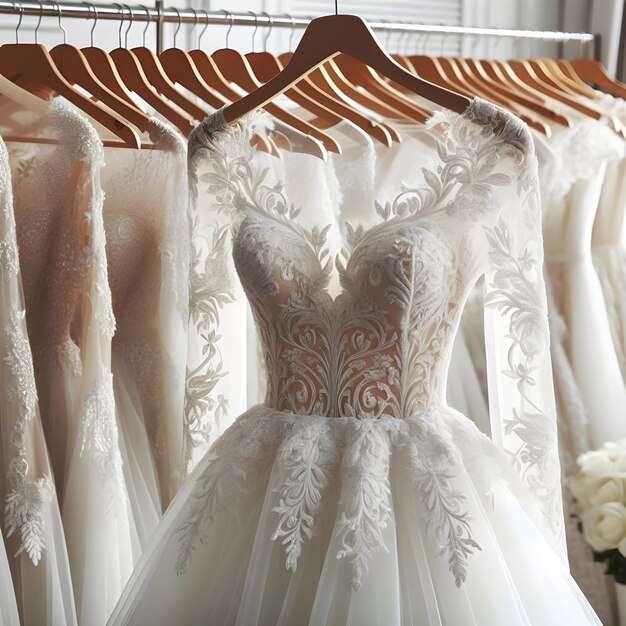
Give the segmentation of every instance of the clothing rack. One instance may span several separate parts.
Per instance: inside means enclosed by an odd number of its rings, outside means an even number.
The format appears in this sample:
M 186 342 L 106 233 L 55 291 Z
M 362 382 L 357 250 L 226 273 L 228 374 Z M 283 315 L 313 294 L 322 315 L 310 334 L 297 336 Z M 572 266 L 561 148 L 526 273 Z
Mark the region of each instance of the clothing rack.
M 124 4 L 81 2 L 39 2 L 32 0 L 0 0 L 0 14 L 9 14 L 27 16 L 55 17 L 100 20 L 110 20 L 140 22 L 154 22 L 156 27 L 156 41 L 157 53 L 163 50 L 163 23 L 209 25 L 266 27 L 277 28 L 306 28 L 312 17 L 294 17 L 287 15 L 274 15 L 219 11 L 206 11 L 202 9 L 177 9 L 164 7 L 163 0 L 156 0 L 154 7 L 130 6 Z M 600 38 L 598 34 L 565 32 L 466 27 L 385 21 L 368 20 L 369 25 L 376 31 L 402 33 L 421 33 L 533 40 L 564 43 L 569 42 L 577 42 L 586 45 L 592 45 L 592 57 L 600 60 Z

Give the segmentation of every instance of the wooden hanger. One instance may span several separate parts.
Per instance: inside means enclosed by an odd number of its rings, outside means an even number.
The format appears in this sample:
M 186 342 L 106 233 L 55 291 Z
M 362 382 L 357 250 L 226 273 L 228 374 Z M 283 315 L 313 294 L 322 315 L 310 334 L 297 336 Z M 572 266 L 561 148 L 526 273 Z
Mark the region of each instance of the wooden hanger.
M 480 97 L 504 107 L 515 114 L 532 128 L 542 133 L 543 135 L 550 136 L 551 130 L 545 123 L 538 119 L 525 113 L 514 100 L 493 89 L 478 78 L 476 78 L 468 67 L 464 65 L 463 60 L 452 58 L 449 59 L 441 57 L 439 61 L 444 70 L 449 74 L 453 74 L 453 77 L 462 80 L 462 87 L 472 89 L 474 93 Z
M 247 92 L 253 92 L 263 85 L 256 78 L 250 65 L 244 56 L 236 50 L 227 47 L 214 52 L 211 57 L 220 73 L 224 78 Z M 273 102 L 269 101 L 259 108 L 264 108 L 272 115 L 286 124 L 320 140 L 329 152 L 341 153 L 341 148 L 339 144 L 334 138 L 295 115 L 287 111 Z M 232 14 L 231 19 L 231 24 L 226 37 L 226 44 L 228 47 L 228 35 L 232 26 Z M 225 112 L 232 104 L 225 107 Z
M 286 95 L 311 112 L 320 116 L 315 121 L 315 125 L 323 129 L 333 126 L 344 120 L 348 120 L 385 145 L 390 146 L 392 142 L 401 140 L 398 133 L 385 124 L 380 124 L 368 118 L 339 98 L 337 93 L 330 93 L 311 80 L 304 79 L 295 86 L 285 91 Z M 246 56 L 257 78 L 264 83 L 269 81 L 283 70 L 282 57 L 277 58 L 270 54 L 264 53 L 248 53 Z M 322 105 L 323 110 L 328 112 L 324 115 L 319 115 L 314 107 L 305 106 L 308 101 Z
M 272 20 L 267 12 L 261 12 L 267 16 L 269 26 L 264 45 L 265 49 L 263 52 L 255 52 L 255 38 L 258 27 L 257 15 L 253 12 L 247 11 L 255 17 L 255 26 L 252 36 L 252 52 L 246 54 L 245 56 L 254 74 L 255 78 L 261 82 L 267 82 L 283 69 L 280 62 L 275 56 L 267 52 L 267 41 L 271 33 Z M 306 110 L 318 117 L 321 124 L 326 128 L 341 123 L 342 116 L 329 108 L 330 99 L 321 92 L 315 95 L 319 97 L 313 97 L 296 87 L 285 91 L 285 95 Z
M 478 76 L 487 85 L 493 90 L 513 100 L 527 109 L 535 112 L 554 123 L 568 127 L 572 125 L 571 120 L 564 115 L 545 105 L 535 99 L 528 97 L 518 91 L 506 86 L 507 83 L 495 80 L 486 72 L 482 64 L 472 59 L 463 59 L 463 67 L 472 72 L 473 76 Z
M 71 84 L 78 85 L 86 90 L 94 97 L 107 106 L 115 111 L 130 123 L 141 131 L 149 133 L 153 127 L 148 116 L 135 106 L 130 104 L 104 85 L 98 78 L 91 68 L 87 59 L 80 50 L 70 45 L 62 44 L 51 49 L 51 55 L 64 76 Z
M 582 80 L 595 85 L 602 90 L 614 96 L 626 99 L 626 84 L 610 76 L 605 67 L 598 61 L 592 59 L 580 58 L 569 62 L 565 61 L 559 61 L 559 64 L 566 72 L 570 67 L 576 75 Z
M 170 48 L 159 54 L 159 59 L 165 71 L 172 81 L 179 84 L 215 109 L 222 108 L 228 101 L 210 87 L 199 72 L 193 59 L 189 53 L 181 49 L 175 48 Z M 271 141 L 263 137 L 258 136 L 253 139 L 258 148 L 271 154 L 278 154 L 277 150 L 273 147 Z M 198 38 L 198 48 L 202 37 L 208 25 L 208 22 Z M 193 9 L 196 14 L 197 19 L 197 11 Z
M 533 67 L 526 62 L 518 60 L 512 60 L 507 63 L 521 80 L 528 84 L 530 84 L 539 91 L 560 102 L 594 119 L 598 120 L 607 117 L 609 120 L 613 130 L 621 134 L 621 125 L 615 120 L 609 116 L 605 116 L 602 112 L 573 98 L 547 82 L 543 81 L 543 77 L 538 76 Z
M 578 96 L 596 99 L 598 96 L 597 92 L 591 88 L 572 71 L 572 75 L 564 71 L 557 59 L 542 58 L 538 59 L 544 66 L 547 70 L 553 73 L 553 75 L 558 76 L 562 83 L 567 84 Z
M 335 66 L 330 63 L 325 63 L 302 78 L 296 85 L 314 99 L 320 93 L 324 94 L 337 104 L 330 106 L 341 114 L 342 107 L 348 107 L 348 111 L 355 111 L 352 105 L 346 102 L 345 97 L 378 114 L 391 120 L 407 122 L 411 121 L 366 93 L 359 91 L 344 78 Z M 398 131 L 386 122 L 379 122 L 365 118 L 371 130 L 364 129 L 371 137 L 375 132 L 378 140 L 390 146 L 392 142 L 400 143 L 402 139 Z M 281 64 L 281 71 L 290 62 L 293 52 L 281 53 L 278 58 Z M 355 118 L 345 114 L 343 118 L 355 122 L 360 118 Z M 356 125 L 363 129 L 360 119 Z M 341 84 L 341 89 L 337 86 Z
M 200 107 L 178 89 L 166 73 L 158 57 L 155 52 L 143 45 L 132 49 L 132 53 L 139 62 L 150 84 L 161 94 L 185 112 L 193 119 L 200 121 L 205 118 L 208 112 Z M 180 27 L 180 21 L 174 35 L 173 47 L 176 48 L 176 36 Z M 129 28 L 132 26 L 132 11 L 130 12 L 131 18 Z
M 38 90 L 42 88 L 53 92 L 63 97 L 97 122 L 122 139 L 125 145 L 136 148 L 140 146 L 139 135 L 122 116 L 106 109 L 99 103 L 95 102 L 87 97 L 66 80 L 57 67 L 49 53 L 42 45 L 37 43 L 21 44 L 17 42 L 13 44 L 5 44 L 0 47 L 0 72 L 9 79 L 14 80 L 19 77 L 29 84 L 29 90 Z M 22 9 L 16 33 L 16 39 L 23 15 Z
M 557 69 L 552 68 L 541 59 L 531 58 L 526 61 L 528 64 L 543 81 L 566 94 L 575 97 L 583 96 L 584 97 L 589 97 L 589 95 L 576 86 L 572 85 L 570 81 Z M 591 98 L 596 98 L 594 93 Z
M 118 33 L 119 47 L 111 52 L 109 56 L 113 62 L 119 75 L 128 89 L 136 94 L 177 128 L 184 136 L 188 136 L 194 126 L 190 119 L 172 107 L 168 101 L 159 93 L 149 80 L 140 62 L 132 51 L 122 47 L 121 25 L 123 22 L 123 18 Z M 123 15 L 124 8 L 118 4 L 121 10 Z
M 94 21 L 90 33 L 90 46 L 80 49 L 89 64 L 89 65 L 98 78 L 106 87 L 120 98 L 138 110 L 143 112 L 139 106 L 133 99 L 131 93 L 127 88 L 120 76 L 111 58 L 107 52 L 101 48 L 94 46 L 94 33 L 98 20 L 98 11 L 94 4 L 87 3 L 89 10 L 94 9 Z M 145 41 L 145 28 L 143 35 Z
M 395 142 L 401 142 L 402 138 L 396 129 L 384 121 L 379 122 L 368 118 L 354 107 L 352 101 L 390 120 L 411 121 L 368 94 L 358 90 L 346 79 L 331 61 L 306 76 L 298 83 L 297 87 L 313 99 L 330 98 L 329 107 L 345 119 L 347 119 L 371 136 L 373 132 L 363 127 L 363 119 L 368 121 L 370 129 L 375 129 L 379 126 L 383 127 Z M 292 30 L 289 42 L 289 52 L 283 53 L 278 56 L 281 71 L 291 58 L 293 48 L 292 41 L 295 30 L 295 18 L 292 17 Z M 337 86 L 341 81 L 345 83 L 340 91 Z M 354 113 L 363 117 L 355 117 Z M 348 97 L 349 101 L 345 99 L 344 94 Z M 343 113 L 346 107 L 348 112 Z M 321 120 L 315 121 L 318 125 Z
M 63 75 L 71 84 L 80 86 L 101 102 L 115 111 L 136 127 L 143 132 L 149 131 L 151 126 L 150 121 L 147 115 L 121 98 L 114 92 L 106 87 L 97 77 L 83 53 L 76 47 L 66 43 L 65 32 L 61 23 L 62 16 L 60 6 L 57 2 L 59 9 L 59 26 L 64 34 L 64 42 L 54 47 L 50 53 L 57 67 Z
M 430 112 L 408 98 L 390 84 L 382 79 L 380 75 L 363 63 L 349 56 L 340 54 L 326 64 L 330 66 L 336 65 L 346 79 L 356 86 L 364 89 L 388 107 L 415 122 L 424 123 L 430 116 Z
M 4 96 L 27 110 L 41 115 L 45 115 L 49 107 L 49 102 L 41 97 L 37 96 L 17 85 L 4 76 L 0 74 L 0 95 Z
M 340 54 L 324 63 L 323 68 L 342 91 L 349 97 L 358 98 L 359 94 L 363 94 L 375 103 L 378 103 L 378 108 L 372 109 L 380 114 L 380 108 L 390 110 L 396 113 L 390 119 L 413 122 L 423 123 L 432 115 L 429 110 L 405 95 L 406 91 L 399 85 L 392 84 L 365 64 L 344 54 Z
M 265 105 L 328 59 L 342 53 L 364 63 L 374 70 L 397 83 L 446 108 L 462 114 L 471 105 L 471 99 L 423 80 L 409 73 L 383 50 L 370 27 L 360 17 L 349 15 L 332 15 L 314 19 L 308 26 L 290 62 L 279 75 L 252 93 L 226 107 L 224 113 L 226 121 L 231 123 L 248 113 Z

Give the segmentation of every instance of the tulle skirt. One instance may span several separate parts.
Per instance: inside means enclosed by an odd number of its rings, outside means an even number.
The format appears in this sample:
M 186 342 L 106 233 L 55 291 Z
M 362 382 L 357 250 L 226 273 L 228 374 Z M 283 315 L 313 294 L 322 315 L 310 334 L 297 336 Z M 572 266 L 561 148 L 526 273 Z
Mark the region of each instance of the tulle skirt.
M 468 420 L 449 408 L 401 419 L 384 418 L 377 420 L 293 415 L 259 405 L 246 412 L 218 439 L 175 497 L 133 574 L 109 623 L 149 625 L 353 625 L 566 626 L 600 623 L 545 534 L 540 517 L 505 455 Z

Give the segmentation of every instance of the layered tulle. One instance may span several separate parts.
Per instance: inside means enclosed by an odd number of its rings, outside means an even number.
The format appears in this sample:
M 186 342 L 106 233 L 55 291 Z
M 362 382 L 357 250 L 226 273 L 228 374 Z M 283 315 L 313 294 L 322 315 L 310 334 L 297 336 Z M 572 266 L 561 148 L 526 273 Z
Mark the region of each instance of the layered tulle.
M 212 447 L 173 502 L 138 565 L 109 623 L 114 624 L 237 624 L 243 626 L 270 624 L 430 624 L 507 624 L 548 625 L 600 623 L 547 538 L 541 516 L 504 454 L 465 417 L 447 408 L 401 419 L 332 418 L 284 413 L 260 405 L 243 414 Z

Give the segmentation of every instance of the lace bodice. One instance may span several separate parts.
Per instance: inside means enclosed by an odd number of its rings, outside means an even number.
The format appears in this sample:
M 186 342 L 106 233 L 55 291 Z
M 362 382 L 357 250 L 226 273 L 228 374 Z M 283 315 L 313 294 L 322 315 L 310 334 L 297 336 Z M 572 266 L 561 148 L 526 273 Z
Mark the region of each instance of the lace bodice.
M 280 162 L 250 147 L 251 134 L 265 131 L 267 121 L 253 115 L 229 128 L 219 112 L 206 119 L 190 137 L 189 152 L 192 195 L 195 205 L 191 311 L 202 349 L 189 357 L 186 412 L 188 458 L 229 421 L 230 404 L 238 402 L 242 387 L 236 373 L 238 351 L 246 351 L 245 339 L 236 338 L 236 325 L 245 293 L 261 338 L 267 372 L 266 406 L 296 414 L 370 418 L 387 417 L 404 418 L 445 405 L 445 384 L 450 349 L 466 295 L 479 277 L 485 274 L 490 375 L 490 398 L 494 439 L 509 449 L 528 486 L 537 494 L 557 536 L 562 540 L 558 464 L 544 294 L 536 161 L 529 133 L 516 117 L 476 99 L 463 115 L 437 113 L 431 122 L 437 142 L 430 166 L 422 168 L 421 184 L 407 187 L 398 182 L 396 198 L 376 202 L 377 224 L 344 223 L 340 228 L 341 250 L 329 243 L 338 239 L 333 226 L 321 223 L 315 208 L 315 194 L 302 206 L 295 206 L 284 191 Z

